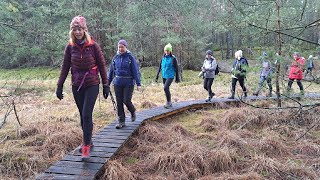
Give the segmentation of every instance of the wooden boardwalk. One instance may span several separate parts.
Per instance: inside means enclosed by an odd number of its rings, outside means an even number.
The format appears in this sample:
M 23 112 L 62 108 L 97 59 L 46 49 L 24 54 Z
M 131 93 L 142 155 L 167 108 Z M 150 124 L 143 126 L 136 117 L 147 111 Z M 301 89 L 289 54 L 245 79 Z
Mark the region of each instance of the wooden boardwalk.
M 139 127 L 145 120 L 155 120 L 167 117 L 190 109 L 196 109 L 213 106 L 219 106 L 220 103 L 239 103 L 239 99 L 234 99 L 232 100 L 224 98 L 213 98 L 211 102 L 206 102 L 203 100 L 186 101 L 173 104 L 173 108 L 167 109 L 160 107 L 155 107 L 150 109 L 137 112 L 137 116 L 136 121 L 132 122 L 129 120 L 125 121 L 127 126 L 121 129 L 116 129 L 117 120 L 112 122 L 99 132 L 93 136 L 93 142 L 94 146 L 91 150 L 90 157 L 83 160 L 79 151 L 80 146 L 68 154 L 61 160 L 57 162 L 50 167 L 42 174 L 37 177 L 37 179 L 57 179 L 61 180 L 84 179 L 94 179 L 102 174 L 104 169 L 104 166 L 108 161 L 121 147 Z M 305 95 L 305 98 L 320 98 L 320 94 L 316 93 L 310 93 Z M 254 97 L 247 97 L 245 101 L 271 99 L 264 97 Z M 275 97 L 270 98 L 275 100 Z

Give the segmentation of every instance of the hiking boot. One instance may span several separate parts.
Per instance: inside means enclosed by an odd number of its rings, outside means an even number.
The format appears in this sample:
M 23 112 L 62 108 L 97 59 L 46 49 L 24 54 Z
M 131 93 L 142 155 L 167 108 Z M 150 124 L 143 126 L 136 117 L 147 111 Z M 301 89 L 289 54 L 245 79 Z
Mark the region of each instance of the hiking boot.
M 82 148 L 82 158 L 86 158 L 90 156 L 90 147 L 92 146 L 89 145 L 85 145 L 87 146 L 82 146 L 81 150 Z
M 133 123 L 136 119 L 136 113 L 134 112 L 132 113 L 131 114 L 131 120 Z
M 171 102 L 167 102 L 164 106 L 164 108 L 171 108 L 172 107 L 172 103 Z
M 116 129 L 120 129 L 126 126 L 125 122 L 120 122 L 116 125 Z
M 232 95 L 227 98 L 229 99 L 234 99 L 234 95 Z
M 272 97 L 272 92 L 269 92 L 269 94 L 267 94 L 267 97 Z
M 244 92 L 244 97 L 247 97 L 247 92 Z
M 304 94 L 304 90 L 300 90 L 300 95 L 303 96 Z
M 254 92 L 256 93 L 253 93 L 253 96 L 258 96 L 258 92 Z

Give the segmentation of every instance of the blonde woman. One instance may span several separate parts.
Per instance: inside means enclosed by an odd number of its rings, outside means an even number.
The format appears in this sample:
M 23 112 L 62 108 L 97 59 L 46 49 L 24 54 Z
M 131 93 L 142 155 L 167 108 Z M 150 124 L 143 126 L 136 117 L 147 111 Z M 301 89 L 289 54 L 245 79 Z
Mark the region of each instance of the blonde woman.
M 108 84 L 108 81 L 106 67 L 106 62 L 100 47 L 89 35 L 86 20 L 83 16 L 77 16 L 72 19 L 70 26 L 70 39 L 65 49 L 63 62 L 57 86 L 56 95 L 58 99 L 63 100 L 63 85 L 67 77 L 70 70 L 71 70 L 71 80 L 73 96 L 80 114 L 80 120 L 83 133 L 83 143 L 81 147 L 82 157 L 88 157 L 90 154 L 90 149 L 92 145 L 92 133 L 93 127 L 92 114 L 99 90 L 100 81 L 99 76 L 100 73 L 103 85 L 103 94 L 104 98 L 107 98 L 110 91 Z

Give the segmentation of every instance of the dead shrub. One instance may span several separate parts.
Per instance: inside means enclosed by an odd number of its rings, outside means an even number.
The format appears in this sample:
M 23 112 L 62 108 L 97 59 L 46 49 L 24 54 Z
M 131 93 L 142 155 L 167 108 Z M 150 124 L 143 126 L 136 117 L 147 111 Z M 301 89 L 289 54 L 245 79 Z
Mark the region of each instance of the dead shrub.
M 171 132 L 172 131 L 183 136 L 187 136 L 190 137 L 194 135 L 194 134 L 181 126 L 182 125 L 177 124 L 175 125 L 171 128 Z
M 263 179 L 258 173 L 254 172 L 247 172 L 249 173 L 239 174 L 241 175 L 234 174 L 224 173 L 221 175 L 217 177 L 213 177 L 212 175 L 210 180 L 212 179 L 221 180 L 261 180 Z M 200 180 L 207 180 L 206 179 L 201 179 L 203 178 L 199 179 Z
M 153 125 L 148 124 L 140 128 L 139 129 L 138 134 L 140 139 L 146 141 L 153 143 L 158 143 L 162 141 L 166 138 L 168 138 L 165 133 L 161 132 L 161 130 L 157 127 Z
M 287 175 L 282 172 L 285 172 L 285 167 L 283 164 L 276 160 L 266 157 L 258 155 L 254 157 L 253 157 L 250 164 L 252 163 L 251 170 L 263 175 L 266 178 L 272 178 L 281 179 L 284 178 L 282 177 Z
M 231 172 L 234 168 L 237 161 L 235 153 L 233 150 L 228 148 L 229 147 L 224 147 L 224 148 L 216 150 L 213 150 L 209 152 L 204 156 L 206 157 L 207 169 L 205 170 L 205 174 L 207 174 L 219 172 L 225 172 L 231 170 Z
M 21 127 L 23 128 L 19 129 L 19 134 L 20 138 L 25 138 L 39 133 L 38 129 L 33 125 L 29 125 L 28 127 L 28 125 L 25 127 Z
M 189 178 L 194 178 L 199 176 L 202 172 L 204 168 L 205 163 L 203 154 L 204 150 L 197 145 L 192 143 L 188 140 L 180 141 L 173 143 L 168 143 L 163 147 L 167 147 L 159 151 L 156 151 L 148 155 L 147 161 L 146 163 L 150 164 L 150 168 L 153 169 L 157 173 L 170 174 L 174 172 L 180 172 L 183 174 L 187 174 Z
M 289 178 L 294 179 L 315 179 L 319 178 L 315 173 L 310 170 L 310 168 L 302 167 L 290 167 L 288 171 L 288 174 L 291 174 L 287 177 Z
M 144 109 L 148 109 L 158 106 L 154 103 L 149 101 L 143 101 L 140 106 L 140 107 Z
M 42 146 L 39 148 L 46 151 L 43 152 L 45 152 L 47 157 L 51 158 L 53 157 L 58 158 L 62 156 L 66 153 L 72 150 L 79 145 L 80 145 L 82 139 L 82 135 L 80 131 L 75 130 L 73 131 L 69 131 L 68 133 L 64 132 L 59 132 L 52 134 L 48 137 L 47 138 Z
M 224 119 L 222 120 L 224 121 L 227 128 L 232 129 L 236 129 L 242 124 L 245 122 L 246 122 L 247 117 L 246 117 L 244 112 L 242 111 L 244 110 L 231 110 L 233 111 L 228 111 L 226 114 Z
M 271 137 L 264 138 L 260 143 L 260 145 L 259 149 L 262 150 L 260 151 L 270 157 L 281 156 L 287 155 L 291 154 L 289 153 L 290 151 L 288 147 L 282 143 L 282 140 L 274 136 L 270 136 Z
M 293 150 L 295 152 L 302 155 L 311 156 L 319 156 L 320 154 L 320 150 L 319 145 L 316 145 L 312 143 L 302 143 L 304 144 L 300 144 L 296 146 Z
M 137 178 L 135 174 L 125 167 L 120 163 L 117 161 L 109 161 L 107 164 L 106 169 L 103 175 L 103 179 L 110 180 L 108 179 L 117 180 L 136 180 Z
M 234 131 L 222 131 L 224 132 L 219 132 L 219 133 L 216 138 L 217 138 L 216 141 L 218 141 L 218 147 L 222 147 L 222 148 L 226 146 L 227 147 L 233 147 L 237 148 L 241 150 L 244 150 L 246 147 L 246 142 Z

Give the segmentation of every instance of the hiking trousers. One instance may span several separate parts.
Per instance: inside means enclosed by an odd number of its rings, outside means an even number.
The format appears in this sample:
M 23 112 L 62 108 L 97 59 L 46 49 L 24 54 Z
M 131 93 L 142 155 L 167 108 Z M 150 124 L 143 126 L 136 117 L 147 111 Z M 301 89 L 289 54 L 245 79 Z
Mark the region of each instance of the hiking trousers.
M 72 90 L 74 98 L 80 114 L 80 120 L 83 133 L 83 137 L 84 145 L 90 145 L 92 136 L 93 124 L 92 118 L 92 114 L 94 107 L 99 91 L 99 85 L 93 85 L 95 86 L 91 86 L 83 88 L 83 87 L 78 91 L 77 92 L 78 87 L 76 86 L 72 86 Z
M 124 103 L 132 115 L 133 114 L 136 110 L 132 102 L 132 97 L 134 89 L 134 86 L 125 86 L 125 87 L 114 85 L 114 89 L 116 97 L 117 105 L 117 110 L 119 121 L 120 122 L 125 122 L 125 118 L 124 105 Z

